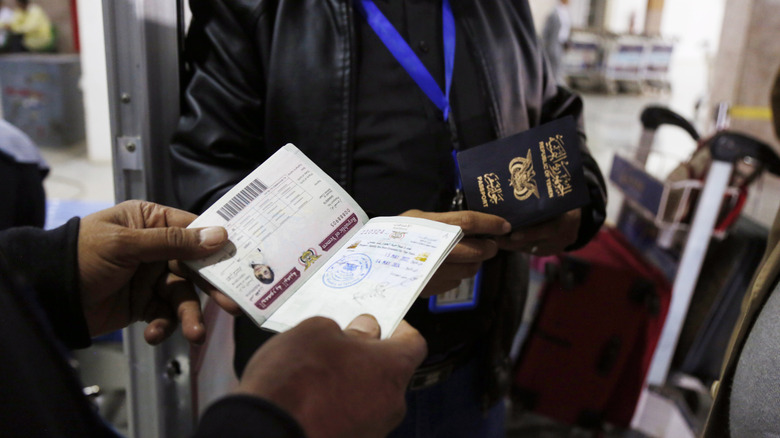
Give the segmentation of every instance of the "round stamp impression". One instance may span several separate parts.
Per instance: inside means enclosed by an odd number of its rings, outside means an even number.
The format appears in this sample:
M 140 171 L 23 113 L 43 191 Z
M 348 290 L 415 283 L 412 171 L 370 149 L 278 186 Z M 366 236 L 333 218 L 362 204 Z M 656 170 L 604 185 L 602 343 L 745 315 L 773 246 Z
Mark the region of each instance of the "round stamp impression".
M 354 253 L 343 257 L 331 265 L 325 272 L 323 276 L 323 283 L 327 286 L 333 288 L 343 288 L 351 286 L 358 283 L 366 277 L 371 269 L 372 263 L 370 257 L 361 253 Z

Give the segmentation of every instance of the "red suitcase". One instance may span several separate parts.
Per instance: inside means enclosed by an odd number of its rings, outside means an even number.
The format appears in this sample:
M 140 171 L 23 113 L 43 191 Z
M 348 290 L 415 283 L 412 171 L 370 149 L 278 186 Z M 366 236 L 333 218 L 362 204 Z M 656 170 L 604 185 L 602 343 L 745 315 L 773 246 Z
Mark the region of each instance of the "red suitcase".
M 642 258 L 617 230 L 605 226 L 587 246 L 580 250 L 557 257 L 557 261 L 546 264 L 546 281 L 535 320 L 518 358 L 514 376 L 513 394 L 515 401 L 524 408 L 565 423 L 598 429 L 606 423 L 621 427 L 629 427 L 670 302 L 671 286 L 660 271 Z

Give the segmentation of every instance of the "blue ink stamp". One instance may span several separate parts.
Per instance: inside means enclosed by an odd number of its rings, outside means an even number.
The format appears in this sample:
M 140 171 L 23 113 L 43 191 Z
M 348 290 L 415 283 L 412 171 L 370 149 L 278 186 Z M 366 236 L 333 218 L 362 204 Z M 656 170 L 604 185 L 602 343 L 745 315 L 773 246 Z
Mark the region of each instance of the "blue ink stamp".
M 326 271 L 323 276 L 323 283 L 327 286 L 333 288 L 345 288 L 357 284 L 367 276 L 371 269 L 372 263 L 370 257 L 361 253 L 354 253 L 345 256 L 331 265 Z

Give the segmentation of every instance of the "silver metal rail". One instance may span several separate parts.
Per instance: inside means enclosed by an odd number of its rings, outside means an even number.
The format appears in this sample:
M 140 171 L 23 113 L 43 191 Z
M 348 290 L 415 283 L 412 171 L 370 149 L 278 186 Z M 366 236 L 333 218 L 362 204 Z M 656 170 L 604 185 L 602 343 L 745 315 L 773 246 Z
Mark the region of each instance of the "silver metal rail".
M 181 2 L 150 0 L 102 0 L 106 55 L 116 201 L 143 199 L 169 204 L 173 201 L 168 166 L 168 143 L 179 116 L 179 63 Z M 124 348 L 129 361 L 128 411 L 130 436 L 143 438 L 178 437 L 190 435 L 194 429 L 195 417 L 192 411 L 192 398 L 189 368 L 189 347 L 183 337 L 176 335 L 162 345 L 152 348 L 143 339 L 144 324 L 136 324 L 125 329 L 123 334 Z

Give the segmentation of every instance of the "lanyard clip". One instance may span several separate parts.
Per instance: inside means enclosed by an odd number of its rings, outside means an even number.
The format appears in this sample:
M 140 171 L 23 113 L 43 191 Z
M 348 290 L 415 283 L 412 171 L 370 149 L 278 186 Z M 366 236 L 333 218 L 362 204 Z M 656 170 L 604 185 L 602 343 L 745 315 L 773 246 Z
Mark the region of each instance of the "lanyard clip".
M 450 208 L 451 211 L 458 211 L 463 210 L 464 205 L 464 196 L 462 188 L 457 188 L 453 197 Z

